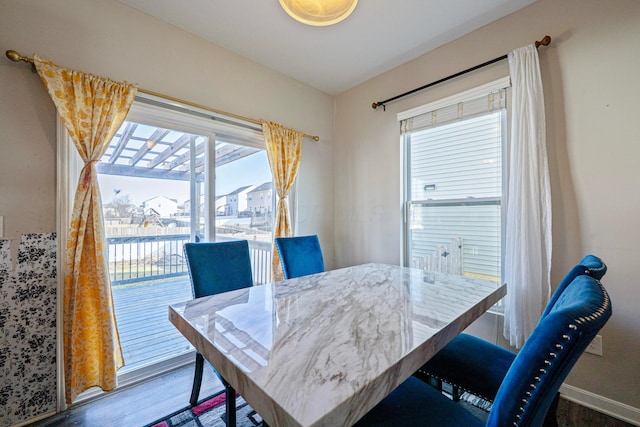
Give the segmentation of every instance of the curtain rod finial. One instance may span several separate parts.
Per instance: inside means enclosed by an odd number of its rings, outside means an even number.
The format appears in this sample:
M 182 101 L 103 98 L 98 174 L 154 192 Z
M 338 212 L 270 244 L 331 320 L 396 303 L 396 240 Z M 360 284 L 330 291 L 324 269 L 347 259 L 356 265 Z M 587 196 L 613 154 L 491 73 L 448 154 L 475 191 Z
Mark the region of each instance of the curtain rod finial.
M 6 57 L 10 60 L 14 62 L 18 62 L 23 61 L 31 64 L 33 73 L 34 72 L 36 72 L 34 60 L 30 58 L 20 55 L 17 51 L 13 50 L 7 50 L 6 53 Z
M 549 45 L 551 41 L 551 37 L 547 35 L 545 35 L 542 40 L 534 42 L 537 49 L 540 45 L 547 46 Z
M 6 53 L 6 57 L 10 60 L 14 62 L 19 62 L 21 59 L 22 58 L 20 54 L 14 50 L 7 50 Z
M 376 110 L 378 108 L 379 104 L 377 102 L 373 102 L 372 105 L 372 109 Z
M 14 62 L 18 62 L 23 61 L 31 64 L 31 67 L 33 73 L 37 72 L 36 69 L 35 64 L 33 59 L 20 55 L 17 51 L 13 50 L 7 50 L 6 53 L 6 57 L 10 60 Z

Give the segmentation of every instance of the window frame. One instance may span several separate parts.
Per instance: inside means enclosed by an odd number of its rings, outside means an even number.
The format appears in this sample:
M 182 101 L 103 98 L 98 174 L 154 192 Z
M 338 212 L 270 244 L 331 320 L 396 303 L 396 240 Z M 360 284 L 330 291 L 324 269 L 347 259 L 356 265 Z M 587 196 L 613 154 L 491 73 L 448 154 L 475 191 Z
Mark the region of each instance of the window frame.
M 213 166 L 205 168 L 207 174 L 204 192 L 209 195 L 204 214 L 212 220 L 204 222 L 210 226 L 205 229 L 205 240 L 215 241 L 215 151 L 216 137 L 222 135 L 231 142 L 265 150 L 266 146 L 260 125 L 193 106 L 184 104 L 155 95 L 138 93 L 125 120 L 142 122 L 188 132 L 196 132 L 208 138 L 206 155 Z M 58 274 L 57 299 L 57 392 L 58 412 L 67 408 L 64 395 L 64 359 L 63 334 L 64 258 L 64 247 L 68 237 L 68 226 L 73 208 L 74 196 L 83 164 L 61 118 L 57 115 L 56 180 L 56 228 L 58 240 L 57 270 Z M 120 388 L 155 377 L 175 368 L 191 363 L 193 359 L 192 354 L 187 353 L 169 360 L 164 360 L 150 366 L 126 373 L 118 379 Z M 104 392 L 96 388 L 92 388 L 81 394 L 74 404 L 83 403 L 101 396 Z M 291 202 L 296 200 L 295 182 L 290 192 L 290 212 L 295 227 L 296 204 Z M 275 187 L 272 192 L 272 208 L 276 209 Z M 191 199 L 193 199 L 194 186 L 191 186 Z
M 495 91 L 503 89 L 506 91 L 506 100 L 505 113 L 502 119 L 503 128 L 501 145 L 502 155 L 502 188 L 500 220 L 501 231 L 500 236 L 500 253 L 501 277 L 504 276 L 505 225 L 507 200 L 508 170 L 508 124 L 510 120 L 510 77 L 507 76 L 456 94 L 401 112 L 397 114 L 397 120 L 401 123 L 406 120 L 443 108 L 450 107 L 459 103 L 485 96 Z M 400 257 L 402 266 L 411 268 L 410 249 L 410 221 L 412 201 L 411 199 L 410 178 L 411 169 L 410 146 L 407 140 L 411 133 L 402 131 L 399 138 L 400 150 L 400 169 L 401 173 L 400 182 L 400 192 L 401 198 L 400 202 L 401 218 L 400 224 L 401 234 Z M 435 200 L 433 204 L 442 204 L 452 202 L 452 200 Z

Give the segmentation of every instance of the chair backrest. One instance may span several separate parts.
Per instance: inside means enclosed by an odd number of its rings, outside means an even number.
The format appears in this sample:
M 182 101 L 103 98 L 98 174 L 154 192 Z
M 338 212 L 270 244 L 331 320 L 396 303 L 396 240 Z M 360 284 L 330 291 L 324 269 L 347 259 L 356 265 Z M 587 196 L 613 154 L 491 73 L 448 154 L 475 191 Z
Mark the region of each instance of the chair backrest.
M 590 254 L 585 256 L 579 263 L 570 270 L 560 283 L 551 297 L 541 317 L 544 318 L 551 310 L 560 296 L 571 282 L 577 277 L 581 275 L 588 275 L 595 278 L 597 280 L 601 280 L 607 271 L 607 266 L 599 257 Z
M 510 367 L 498 391 L 487 422 L 487 426 L 537 426 L 541 425 L 560 386 L 578 359 L 598 332 L 604 325 L 612 314 L 611 302 L 607 293 L 600 281 L 587 275 L 582 275 L 575 278 L 561 294 L 547 316 L 541 319 Z
M 195 298 L 206 296 L 252 286 L 253 282 L 249 247 L 246 240 L 237 241 L 190 243 L 183 245 Z
M 309 236 L 287 237 L 280 237 L 275 239 L 275 243 L 281 262 L 284 278 L 288 279 L 318 273 L 324 271 L 324 263 L 319 240 L 317 235 L 311 235 Z

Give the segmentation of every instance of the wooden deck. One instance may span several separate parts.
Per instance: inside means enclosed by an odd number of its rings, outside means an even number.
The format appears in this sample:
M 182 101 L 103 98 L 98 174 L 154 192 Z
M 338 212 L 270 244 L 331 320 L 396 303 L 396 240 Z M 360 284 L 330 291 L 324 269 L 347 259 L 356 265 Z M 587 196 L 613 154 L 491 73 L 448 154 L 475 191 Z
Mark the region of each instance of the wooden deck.
M 112 291 L 116 318 L 125 365 L 118 373 L 125 372 L 194 350 L 187 341 L 168 320 L 168 305 L 193 299 L 189 275 L 185 265 L 165 265 L 161 271 L 180 274 L 180 267 L 185 272 L 181 275 L 172 277 L 153 276 L 155 270 L 150 266 L 144 268 L 142 277 L 127 271 L 124 265 L 116 265 L 118 261 L 129 261 L 129 265 L 134 259 L 137 266 L 140 262 L 136 257 L 118 259 L 115 246 L 134 246 L 139 250 L 140 242 L 164 242 L 163 247 L 171 247 L 171 242 L 184 240 L 184 235 L 167 235 L 157 236 L 153 235 L 143 238 L 136 236 L 120 239 L 112 238 L 110 253 L 114 257 L 110 262 L 114 263 L 113 270 L 128 273 L 112 277 Z M 271 266 L 271 242 L 249 240 L 253 279 L 257 285 L 270 282 Z M 132 253 L 134 249 L 130 248 L 126 250 L 120 248 L 120 253 Z M 165 255 L 156 258 L 162 260 L 174 258 Z M 121 279 L 126 276 L 126 280 Z
M 168 320 L 168 305 L 192 299 L 191 287 L 188 275 L 168 281 L 158 282 L 144 282 L 113 287 L 112 291 L 118 328 L 125 364 L 124 370 L 128 371 L 164 359 L 182 354 L 193 349 L 187 341 Z

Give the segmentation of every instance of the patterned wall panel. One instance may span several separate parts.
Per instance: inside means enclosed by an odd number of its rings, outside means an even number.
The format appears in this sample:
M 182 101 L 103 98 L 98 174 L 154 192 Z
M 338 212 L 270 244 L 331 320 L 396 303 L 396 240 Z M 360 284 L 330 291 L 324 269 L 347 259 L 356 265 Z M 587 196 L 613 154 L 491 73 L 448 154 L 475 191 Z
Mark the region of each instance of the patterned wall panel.
M 19 247 L 15 270 L 12 265 L 9 240 L 0 240 L 0 427 L 9 426 L 56 409 L 56 233 L 23 234 Z

